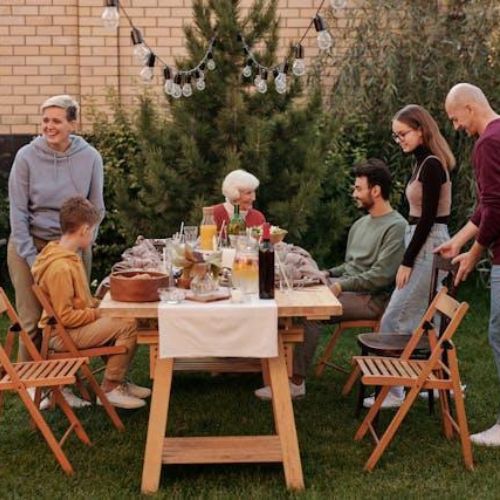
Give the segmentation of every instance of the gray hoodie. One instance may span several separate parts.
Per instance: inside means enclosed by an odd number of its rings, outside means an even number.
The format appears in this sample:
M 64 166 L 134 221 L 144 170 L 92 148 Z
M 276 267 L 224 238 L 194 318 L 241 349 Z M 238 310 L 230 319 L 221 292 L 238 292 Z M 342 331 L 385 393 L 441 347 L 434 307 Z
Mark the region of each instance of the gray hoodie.
M 32 236 L 45 240 L 57 240 L 61 234 L 59 218 L 59 210 L 64 201 L 70 197 L 78 195 L 86 197 L 101 213 L 101 221 L 104 216 L 103 183 L 103 167 L 101 155 L 81 137 L 70 135 L 71 145 L 65 152 L 58 152 L 50 148 L 43 136 L 38 136 L 29 144 L 23 147 L 17 152 L 9 178 L 9 191 L 11 236 L 17 252 L 31 267 L 37 254 Z

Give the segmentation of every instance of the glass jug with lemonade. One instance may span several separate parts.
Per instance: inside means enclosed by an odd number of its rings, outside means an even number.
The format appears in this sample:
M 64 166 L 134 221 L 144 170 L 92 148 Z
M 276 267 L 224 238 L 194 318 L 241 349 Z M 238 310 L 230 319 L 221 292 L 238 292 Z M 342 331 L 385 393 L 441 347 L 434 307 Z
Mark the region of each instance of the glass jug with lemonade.
M 215 250 L 214 245 L 214 240 L 217 235 L 217 228 L 214 217 L 213 207 L 203 207 L 203 218 L 200 227 L 200 249 L 208 251 Z
M 252 238 L 245 236 L 236 236 L 236 253 L 232 270 L 232 277 L 233 285 L 241 290 L 245 294 L 256 294 L 259 290 L 259 282 L 258 251 L 257 242 Z

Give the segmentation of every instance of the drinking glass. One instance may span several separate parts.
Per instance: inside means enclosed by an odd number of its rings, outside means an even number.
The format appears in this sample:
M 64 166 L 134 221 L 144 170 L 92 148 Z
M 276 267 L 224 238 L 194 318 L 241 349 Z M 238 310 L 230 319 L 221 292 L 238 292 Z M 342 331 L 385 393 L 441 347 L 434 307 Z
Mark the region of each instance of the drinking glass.
M 189 244 L 192 248 L 196 243 L 198 235 L 198 226 L 185 226 L 184 229 L 184 235 L 185 243 Z

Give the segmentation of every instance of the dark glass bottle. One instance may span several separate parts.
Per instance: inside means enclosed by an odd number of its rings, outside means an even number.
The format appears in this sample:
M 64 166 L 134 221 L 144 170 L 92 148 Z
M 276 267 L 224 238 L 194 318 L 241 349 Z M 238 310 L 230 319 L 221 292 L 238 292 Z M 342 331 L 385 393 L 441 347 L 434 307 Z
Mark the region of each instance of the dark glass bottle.
M 275 276 L 274 249 L 270 239 L 270 225 L 266 222 L 263 227 L 263 233 L 262 240 L 259 247 L 259 297 L 262 299 L 274 299 Z
M 234 211 L 227 228 L 227 236 L 235 236 L 244 235 L 246 232 L 246 224 L 242 217 L 241 217 L 239 204 L 234 204 Z

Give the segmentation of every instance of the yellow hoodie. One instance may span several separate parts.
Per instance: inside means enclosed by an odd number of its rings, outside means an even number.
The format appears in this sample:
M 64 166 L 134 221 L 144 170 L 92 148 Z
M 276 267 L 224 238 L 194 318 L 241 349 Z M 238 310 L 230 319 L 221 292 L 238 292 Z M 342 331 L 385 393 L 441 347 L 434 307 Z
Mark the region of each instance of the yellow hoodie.
M 96 320 L 96 302 L 91 295 L 83 263 L 79 255 L 60 246 L 59 241 L 53 241 L 46 245 L 33 264 L 32 273 L 35 281 L 48 296 L 55 312 L 65 327 L 74 328 L 83 326 Z M 47 323 L 47 314 L 44 310 L 38 327 L 43 328 Z

